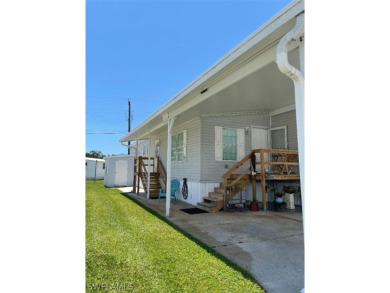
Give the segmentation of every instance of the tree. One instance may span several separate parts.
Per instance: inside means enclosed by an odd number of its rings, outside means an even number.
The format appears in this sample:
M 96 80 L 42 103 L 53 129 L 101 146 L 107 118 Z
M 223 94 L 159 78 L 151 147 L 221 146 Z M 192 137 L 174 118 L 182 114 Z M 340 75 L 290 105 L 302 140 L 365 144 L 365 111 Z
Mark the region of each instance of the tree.
M 86 153 L 86 157 L 93 158 L 103 159 L 104 156 L 101 151 L 92 150 L 92 151 Z

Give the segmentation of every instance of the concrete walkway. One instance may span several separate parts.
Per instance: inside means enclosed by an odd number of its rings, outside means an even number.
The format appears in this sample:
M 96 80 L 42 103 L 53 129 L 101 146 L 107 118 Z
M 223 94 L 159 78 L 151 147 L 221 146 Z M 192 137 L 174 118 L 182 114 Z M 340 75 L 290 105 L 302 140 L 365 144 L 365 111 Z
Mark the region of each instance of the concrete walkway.
M 169 220 L 193 236 L 214 249 L 252 274 L 252 275 L 268 293 L 285 293 L 300 292 L 304 286 L 304 250 L 302 216 L 301 212 L 284 212 L 280 213 L 259 211 L 204 213 L 191 215 L 179 210 L 186 208 L 193 208 L 194 206 L 172 199 Z M 155 199 L 147 200 L 145 194 L 137 195 L 129 192 L 133 188 L 119 188 L 122 192 L 127 193 L 133 198 L 150 208 L 165 216 L 165 199 L 159 202 Z

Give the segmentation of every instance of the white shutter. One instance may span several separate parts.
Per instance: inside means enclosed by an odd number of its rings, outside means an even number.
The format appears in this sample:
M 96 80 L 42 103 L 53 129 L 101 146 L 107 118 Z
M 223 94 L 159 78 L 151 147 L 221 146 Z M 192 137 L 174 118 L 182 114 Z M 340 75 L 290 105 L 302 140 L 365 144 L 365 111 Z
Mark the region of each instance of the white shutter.
M 237 129 L 237 160 L 239 161 L 245 157 L 245 130 L 243 129 Z
M 218 161 L 222 161 L 222 127 L 216 126 L 215 127 L 215 160 Z
M 187 138 L 187 130 L 184 130 L 183 133 L 183 161 L 186 161 L 186 154 Z

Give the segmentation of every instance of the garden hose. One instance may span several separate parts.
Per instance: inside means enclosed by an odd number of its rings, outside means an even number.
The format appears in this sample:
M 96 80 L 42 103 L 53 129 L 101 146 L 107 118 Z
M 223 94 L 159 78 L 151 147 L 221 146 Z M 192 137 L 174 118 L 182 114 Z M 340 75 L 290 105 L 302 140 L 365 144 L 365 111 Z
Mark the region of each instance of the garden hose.
M 187 178 L 183 178 L 182 194 L 184 199 L 187 199 L 188 197 L 188 189 L 187 182 Z

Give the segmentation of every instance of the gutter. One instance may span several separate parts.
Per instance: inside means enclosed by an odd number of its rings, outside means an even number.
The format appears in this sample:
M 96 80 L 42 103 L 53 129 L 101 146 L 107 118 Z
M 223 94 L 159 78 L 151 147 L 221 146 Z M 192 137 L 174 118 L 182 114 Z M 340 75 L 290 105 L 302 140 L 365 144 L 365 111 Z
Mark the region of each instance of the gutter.
M 297 69 L 290 64 L 288 60 L 287 50 L 287 46 L 293 41 L 295 41 L 299 38 L 304 35 L 304 13 L 302 13 L 297 16 L 296 26 L 281 39 L 278 46 L 277 51 L 277 64 L 281 72 L 292 79 L 294 83 L 303 81 L 304 79 L 303 74 Z

